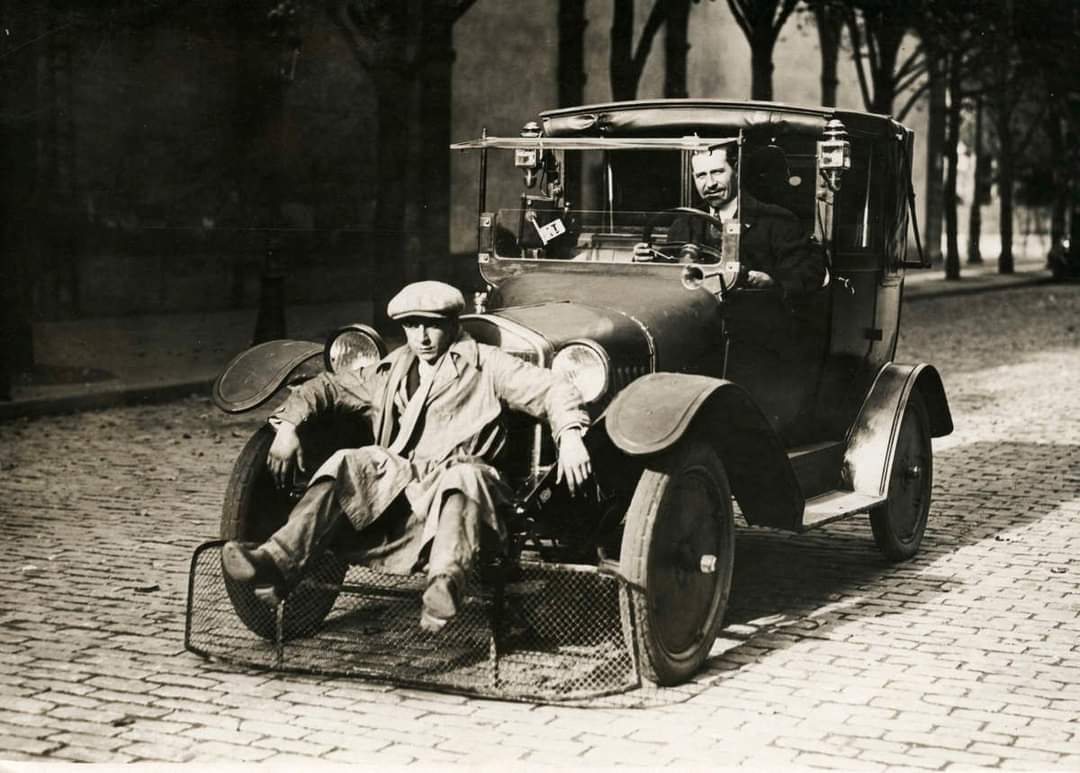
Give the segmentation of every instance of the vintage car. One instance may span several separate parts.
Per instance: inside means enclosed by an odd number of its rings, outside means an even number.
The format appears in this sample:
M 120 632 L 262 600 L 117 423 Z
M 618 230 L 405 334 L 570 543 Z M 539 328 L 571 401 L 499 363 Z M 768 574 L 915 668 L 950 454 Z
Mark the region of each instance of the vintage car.
M 913 132 L 886 116 L 774 104 L 660 99 L 550 110 L 513 137 L 486 136 L 452 146 L 478 155 L 478 279 L 474 311 L 462 319 L 472 337 L 570 377 L 587 402 L 594 423 L 586 435 L 596 470 L 588 496 L 572 498 L 552 481 L 554 448 L 546 428 L 526 416 L 508 416 L 511 446 L 503 471 L 521 496 L 507 519 L 514 537 L 510 563 L 526 561 L 589 568 L 615 579 L 624 591 L 615 621 L 637 658 L 644 681 L 662 685 L 681 683 L 701 668 L 722 624 L 735 560 L 736 513 L 749 525 L 801 532 L 858 513 L 868 513 L 875 543 L 892 560 L 910 559 L 920 547 L 932 500 L 932 439 L 952 432 L 950 412 L 940 377 L 931 364 L 895 364 L 905 267 L 926 265 L 908 258 Z M 808 236 L 807 249 L 828 266 L 820 285 L 800 294 L 744 287 L 740 248 L 745 229 L 736 221 L 719 222 L 704 210 L 691 179 L 693 153 L 727 146 L 736 154 L 739 192 L 792 212 Z M 226 412 L 252 410 L 282 387 L 321 371 L 360 367 L 386 354 L 384 340 L 368 324 L 350 324 L 336 331 L 324 344 L 281 340 L 257 346 L 233 360 L 214 387 L 214 400 Z M 263 426 L 243 450 L 229 484 L 221 527 L 221 539 L 263 540 L 284 520 L 297 493 L 276 491 L 263 467 L 273 432 Z M 289 613 L 273 615 L 237 586 L 227 588 L 237 615 L 259 636 L 304 636 L 328 614 L 350 561 L 346 549 L 325 556 L 318 568 L 319 582 L 295 589 Z M 303 428 L 309 466 L 336 448 L 368 442 L 365 428 L 326 422 Z M 721 236 L 715 245 L 671 241 L 676 217 L 717 226 Z

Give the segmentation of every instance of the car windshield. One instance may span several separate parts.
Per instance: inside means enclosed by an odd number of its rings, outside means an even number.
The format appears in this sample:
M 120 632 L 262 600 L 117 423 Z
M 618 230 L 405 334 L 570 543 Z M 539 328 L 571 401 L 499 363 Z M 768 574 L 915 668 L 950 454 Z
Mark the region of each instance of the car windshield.
M 556 206 L 549 202 L 529 201 L 525 208 L 500 209 L 495 212 L 494 235 L 494 251 L 499 258 L 536 259 L 635 263 L 634 245 L 646 242 L 666 243 L 672 220 L 677 217 L 676 213 L 663 211 L 583 210 Z
M 485 209 L 493 214 L 491 249 L 501 259 L 626 263 L 653 263 L 676 262 L 687 232 L 720 227 L 719 221 L 710 222 L 707 206 L 694 186 L 691 161 L 693 150 L 677 147 L 678 140 L 656 140 L 673 146 L 660 148 L 622 147 L 587 149 L 564 147 L 546 139 L 540 149 L 492 145 L 486 165 Z M 809 233 L 813 228 L 814 208 L 813 149 L 746 145 L 739 155 L 736 137 L 701 140 L 727 149 L 752 176 L 735 175 L 731 185 L 760 199 L 780 203 L 803 219 Z M 694 260 L 712 263 L 728 257 L 726 248 L 737 246 L 717 236 L 713 245 Z M 645 253 L 634 247 L 646 242 L 652 250 Z M 699 220 L 688 230 L 687 221 Z

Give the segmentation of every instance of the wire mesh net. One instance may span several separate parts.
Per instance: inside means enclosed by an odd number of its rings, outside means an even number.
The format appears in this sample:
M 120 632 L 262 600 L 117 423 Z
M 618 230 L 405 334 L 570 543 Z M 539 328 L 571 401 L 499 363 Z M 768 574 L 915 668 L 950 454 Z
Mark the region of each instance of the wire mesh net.
M 506 568 L 489 568 L 468 581 L 457 616 L 441 631 L 432 635 L 419 628 L 422 594 L 426 586 L 425 575 L 395 575 L 344 564 L 326 553 L 281 604 L 266 604 L 248 587 L 235 584 L 221 572 L 220 541 L 202 544 L 193 555 L 189 583 L 186 647 L 195 653 L 235 663 L 271 669 L 364 677 L 393 683 L 496 698 L 548 702 L 576 701 L 621 693 L 640 686 L 626 604 L 619 597 L 629 591 L 615 578 L 598 572 L 595 567 L 522 562 Z

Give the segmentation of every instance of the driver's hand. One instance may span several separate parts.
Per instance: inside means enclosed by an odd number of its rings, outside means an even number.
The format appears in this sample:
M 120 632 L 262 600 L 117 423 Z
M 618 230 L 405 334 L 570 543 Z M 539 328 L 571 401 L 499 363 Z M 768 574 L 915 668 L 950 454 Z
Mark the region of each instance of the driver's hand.
M 654 259 L 654 251 L 649 244 L 644 242 L 639 242 L 634 245 L 633 252 L 633 262 L 648 262 Z
M 755 270 L 749 270 L 746 277 L 746 287 L 757 289 L 764 289 L 777 286 L 775 280 L 768 274 L 764 272 Z
M 275 438 L 270 448 L 267 460 L 267 466 L 270 473 L 278 487 L 284 489 L 291 484 L 294 464 L 298 465 L 301 471 L 305 471 L 300 441 L 295 425 L 282 420 L 277 426 Z
M 575 427 L 567 429 L 561 434 L 559 442 L 558 465 L 556 482 L 558 483 L 565 479 L 572 496 L 576 496 L 577 491 L 591 475 L 591 460 L 583 442 L 581 430 Z

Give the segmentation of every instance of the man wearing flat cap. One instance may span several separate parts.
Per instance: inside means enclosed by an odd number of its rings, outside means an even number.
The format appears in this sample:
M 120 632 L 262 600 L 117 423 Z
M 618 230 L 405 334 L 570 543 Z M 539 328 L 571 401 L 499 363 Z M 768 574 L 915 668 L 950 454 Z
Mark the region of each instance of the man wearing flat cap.
M 577 391 L 566 379 L 471 338 L 457 322 L 465 303 L 460 291 L 442 282 L 425 281 L 408 285 L 388 303 L 388 315 L 402 324 L 407 342 L 377 363 L 358 372 L 324 373 L 298 387 L 269 419 L 277 433 L 269 453 L 268 468 L 281 486 L 290 480 L 294 465 L 304 464 L 296 427 L 311 417 L 331 411 L 350 412 L 371 420 L 377 445 L 337 451 L 312 475 L 307 489 L 284 526 L 256 549 L 231 541 L 222 549 L 224 571 L 235 581 L 287 592 L 310 561 L 343 529 L 355 529 L 366 566 L 407 574 L 427 566 L 428 584 L 422 600 L 421 627 L 437 632 L 456 614 L 467 574 L 475 559 L 485 529 L 505 543 L 505 528 L 496 515 L 498 506 L 510 501 L 512 493 L 493 465 L 506 443 L 501 416 L 506 406 L 548 421 L 559 449 L 557 475 L 574 492 L 591 474 L 590 460 L 581 438 L 589 420 Z

